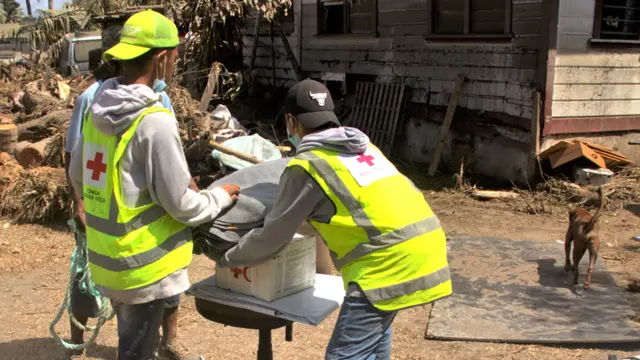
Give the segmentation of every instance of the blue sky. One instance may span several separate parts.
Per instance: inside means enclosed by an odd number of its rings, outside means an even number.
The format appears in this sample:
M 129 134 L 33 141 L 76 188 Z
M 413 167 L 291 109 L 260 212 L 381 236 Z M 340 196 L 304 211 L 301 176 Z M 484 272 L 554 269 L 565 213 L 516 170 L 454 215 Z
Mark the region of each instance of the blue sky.
M 48 0 L 31 0 L 32 11 L 33 11 L 35 16 L 35 11 L 38 9 L 47 9 L 48 7 Z M 54 0 L 54 5 L 55 9 L 61 9 L 63 4 L 68 1 L 64 0 Z M 18 0 L 25 13 L 26 15 L 26 11 L 25 0 Z

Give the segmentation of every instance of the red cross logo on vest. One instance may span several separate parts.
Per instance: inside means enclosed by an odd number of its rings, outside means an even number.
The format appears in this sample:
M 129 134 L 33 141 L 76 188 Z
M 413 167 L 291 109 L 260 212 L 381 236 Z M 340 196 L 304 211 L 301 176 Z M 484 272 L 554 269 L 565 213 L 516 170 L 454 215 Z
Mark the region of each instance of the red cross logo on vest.
M 368 166 L 374 166 L 373 159 L 374 161 L 374 157 L 370 155 L 361 154 L 357 159 L 358 162 L 361 163 L 367 163 Z
M 88 160 L 87 163 L 86 168 L 92 171 L 91 179 L 95 181 L 100 181 L 101 174 L 104 173 L 106 174 L 107 169 L 107 165 L 103 161 L 104 154 L 101 152 L 96 152 L 93 160 Z

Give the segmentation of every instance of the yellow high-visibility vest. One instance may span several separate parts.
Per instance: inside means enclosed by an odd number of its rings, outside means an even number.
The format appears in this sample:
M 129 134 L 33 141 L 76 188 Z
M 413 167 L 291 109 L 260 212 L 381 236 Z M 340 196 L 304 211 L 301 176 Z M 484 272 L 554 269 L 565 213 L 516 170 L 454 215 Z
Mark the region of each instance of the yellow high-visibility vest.
M 114 290 L 127 290 L 139 288 L 156 282 L 175 272 L 188 266 L 192 258 L 192 250 L 191 231 L 187 226 L 175 220 L 161 207 L 153 203 L 133 208 L 127 207 L 123 201 L 119 163 L 142 118 L 149 114 L 162 111 L 170 113 L 166 108 L 154 107 L 146 110 L 134 121 L 121 137 L 105 135 L 96 129 L 89 113 L 83 128 L 83 192 L 87 225 L 86 229 L 88 248 L 88 257 L 92 278 L 95 284 Z
M 371 303 L 380 310 L 390 311 L 428 303 L 452 294 L 452 286 L 447 257 L 446 238 L 438 220 L 421 193 L 410 180 L 400 173 L 378 149 L 372 145 L 361 155 L 344 154 L 326 149 L 311 150 L 297 155 L 287 167 L 300 166 L 317 182 L 336 208 L 336 212 L 327 223 L 310 220 L 310 224 L 317 230 L 327 244 L 337 269 L 341 272 L 346 290 L 349 283 L 357 283 Z

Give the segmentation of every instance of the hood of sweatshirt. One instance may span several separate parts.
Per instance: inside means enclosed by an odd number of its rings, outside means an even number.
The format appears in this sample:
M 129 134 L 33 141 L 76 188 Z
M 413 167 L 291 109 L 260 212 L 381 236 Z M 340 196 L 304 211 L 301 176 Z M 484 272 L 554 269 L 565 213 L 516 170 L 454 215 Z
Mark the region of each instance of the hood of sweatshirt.
M 112 78 L 103 82 L 97 91 L 90 109 L 95 127 L 104 134 L 109 135 L 118 135 L 124 132 L 139 115 L 146 109 L 152 106 L 158 106 L 162 107 L 160 100 L 161 94 L 155 92 L 147 86 L 138 84 L 130 85 L 121 85 L 119 78 Z
M 357 129 L 349 127 L 340 127 L 338 128 L 332 128 L 319 132 L 310 134 L 305 136 L 297 149 L 297 153 L 322 148 L 348 154 L 361 154 L 365 152 L 370 142 L 369 137 Z

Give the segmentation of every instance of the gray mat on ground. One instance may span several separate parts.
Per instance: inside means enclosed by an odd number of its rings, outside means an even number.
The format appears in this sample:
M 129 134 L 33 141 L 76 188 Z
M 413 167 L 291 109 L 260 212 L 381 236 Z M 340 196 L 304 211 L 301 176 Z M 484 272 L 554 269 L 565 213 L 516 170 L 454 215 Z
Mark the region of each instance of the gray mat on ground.
M 572 275 L 564 271 L 564 245 L 554 242 L 518 241 L 472 236 L 455 236 L 448 243 L 454 293 L 451 297 L 436 302 L 432 310 L 427 331 L 427 338 L 447 340 L 569 344 L 574 343 L 623 343 L 640 341 L 640 327 L 628 319 L 634 313 L 625 300 L 630 295 L 616 284 L 599 259 L 594 270 L 591 287 L 587 292 L 582 289 L 588 263 L 588 255 L 581 261 L 579 285 L 574 290 L 571 285 Z
M 239 170 L 212 183 L 208 189 L 212 189 L 225 184 L 237 184 L 241 188 L 239 197 L 235 205 L 228 209 L 212 222 L 203 224 L 193 229 L 194 247 L 194 252 L 198 254 L 202 253 L 216 260 L 219 256 L 232 247 L 247 233 L 252 229 L 262 226 L 266 215 L 274 205 L 279 193 L 279 180 L 291 158 L 285 158 L 261 163 Z

